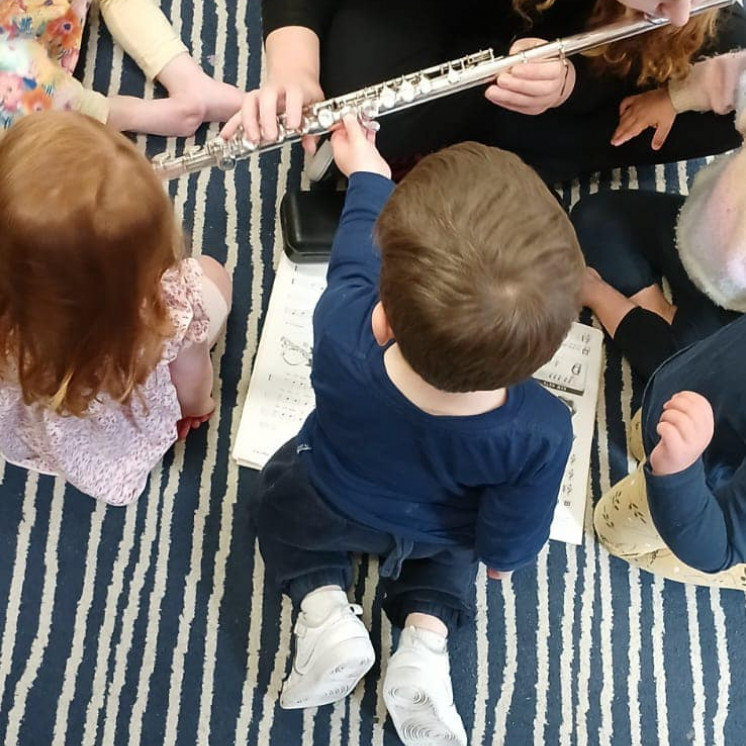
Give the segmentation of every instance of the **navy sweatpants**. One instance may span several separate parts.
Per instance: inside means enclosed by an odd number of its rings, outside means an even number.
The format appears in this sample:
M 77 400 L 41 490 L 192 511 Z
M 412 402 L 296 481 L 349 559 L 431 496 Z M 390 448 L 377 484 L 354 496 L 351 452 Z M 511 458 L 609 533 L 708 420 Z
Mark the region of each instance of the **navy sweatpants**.
M 335 584 L 345 589 L 352 583 L 352 553 L 381 556 L 380 573 L 385 592 L 383 607 L 393 625 L 402 627 L 408 613 L 419 612 L 436 616 L 452 630 L 474 616 L 474 585 L 479 564 L 473 548 L 415 541 L 362 525 L 332 509 L 311 484 L 297 451 L 294 439 L 287 443 L 273 456 L 259 475 L 258 486 L 250 506 L 267 574 L 292 600 L 296 608 L 305 595 L 321 586 Z

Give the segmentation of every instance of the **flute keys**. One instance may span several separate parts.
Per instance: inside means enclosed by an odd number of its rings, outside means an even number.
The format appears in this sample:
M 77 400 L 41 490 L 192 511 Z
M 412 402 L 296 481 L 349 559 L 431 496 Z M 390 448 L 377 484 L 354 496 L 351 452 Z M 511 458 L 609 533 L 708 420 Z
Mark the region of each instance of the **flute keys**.
M 229 171 L 235 169 L 236 159 L 230 155 L 226 155 L 221 157 L 217 160 L 216 164 L 219 169 L 223 171 Z
M 454 85 L 459 82 L 461 77 L 458 71 L 450 66 L 447 75 L 447 80 L 449 84 Z
M 379 102 L 382 109 L 389 109 L 394 107 L 396 103 L 396 92 L 388 86 L 384 86 L 379 93 Z
M 419 81 L 417 86 L 420 94 L 424 95 L 428 95 L 432 90 L 432 83 L 429 78 L 425 77 L 421 77 Z
M 151 163 L 155 166 L 160 167 L 166 164 L 171 158 L 171 154 L 167 152 L 162 152 L 152 157 Z
M 360 106 L 360 112 L 366 117 L 370 119 L 376 118 L 379 114 L 379 106 L 377 101 L 373 100 L 365 100 Z
M 399 88 L 399 96 L 402 101 L 406 103 L 410 103 L 415 100 L 416 95 L 416 91 L 414 85 L 409 81 L 403 81 Z
M 317 119 L 320 126 L 324 129 L 328 129 L 332 127 L 335 123 L 335 118 L 334 114 L 331 110 L 327 108 L 322 108 L 317 113 Z

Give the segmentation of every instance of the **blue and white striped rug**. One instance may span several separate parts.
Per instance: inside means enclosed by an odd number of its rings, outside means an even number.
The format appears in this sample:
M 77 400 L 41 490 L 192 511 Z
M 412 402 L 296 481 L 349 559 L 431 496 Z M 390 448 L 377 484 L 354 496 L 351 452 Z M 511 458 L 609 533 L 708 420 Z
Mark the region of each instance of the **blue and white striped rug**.
M 225 261 L 235 280 L 235 302 L 226 337 L 215 350 L 220 408 L 209 425 L 175 448 L 155 470 L 146 493 L 129 509 L 107 508 L 52 479 L 0 464 L 0 738 L 9 746 L 117 744 L 123 746 L 266 744 L 273 746 L 382 746 L 398 743 L 382 704 L 377 665 L 349 700 L 317 711 L 285 712 L 277 708 L 277 694 L 286 669 L 291 630 L 290 607 L 264 584 L 263 567 L 248 526 L 246 503 L 256 475 L 233 464 L 230 455 L 280 246 L 275 217 L 285 185 L 300 182 L 300 151 L 287 148 L 241 166 L 230 176 L 206 172 L 171 186 L 176 207 L 192 234 L 194 247 Z M 475 589 L 480 612 L 475 626 L 452 639 L 453 675 L 458 706 L 474 744 L 646 746 L 653 744 L 742 746 L 746 741 L 744 594 L 681 587 L 645 576 L 601 551 L 589 532 L 580 548 L 551 544 L 533 568 L 517 574 L 511 586 L 488 582 L 482 572 Z M 260 75 L 259 0 L 209 0 L 164 8 L 207 69 L 245 88 L 257 86 Z M 626 364 L 608 349 L 592 463 L 592 492 L 595 497 L 628 471 L 624 426 L 641 395 Z M 133 64 L 112 47 L 93 14 L 83 73 L 98 89 L 152 95 Z M 567 203 L 589 190 L 639 186 L 685 191 L 691 168 L 683 165 L 619 174 L 566 191 Z M 363 562 L 354 589 L 383 665 L 392 648 L 392 630 L 380 611 L 375 561 Z M 152 154 L 163 148 L 163 140 L 139 141 Z

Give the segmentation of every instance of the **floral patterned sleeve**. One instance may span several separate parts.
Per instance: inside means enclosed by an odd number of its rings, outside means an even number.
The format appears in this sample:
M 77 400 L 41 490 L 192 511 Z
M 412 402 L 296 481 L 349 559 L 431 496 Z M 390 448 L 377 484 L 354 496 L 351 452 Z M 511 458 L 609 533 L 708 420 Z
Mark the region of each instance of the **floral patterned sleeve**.
M 167 362 L 171 362 L 182 348 L 189 345 L 206 341 L 208 337 L 209 318 L 204 300 L 202 287 L 204 274 L 200 265 L 195 258 L 187 258 L 176 267 L 167 271 L 162 277 L 161 284 L 164 300 L 168 308 L 175 331 L 172 337 L 165 346 L 163 359 Z

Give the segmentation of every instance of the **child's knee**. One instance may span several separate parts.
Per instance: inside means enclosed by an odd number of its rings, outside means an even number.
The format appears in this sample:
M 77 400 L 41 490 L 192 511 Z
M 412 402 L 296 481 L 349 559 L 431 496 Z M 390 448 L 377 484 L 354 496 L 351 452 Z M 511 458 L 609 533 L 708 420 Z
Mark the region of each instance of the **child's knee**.
M 222 264 L 210 256 L 202 255 L 197 260 L 200 264 L 203 271 L 204 275 L 214 283 L 223 297 L 229 310 L 232 304 L 232 278 Z

